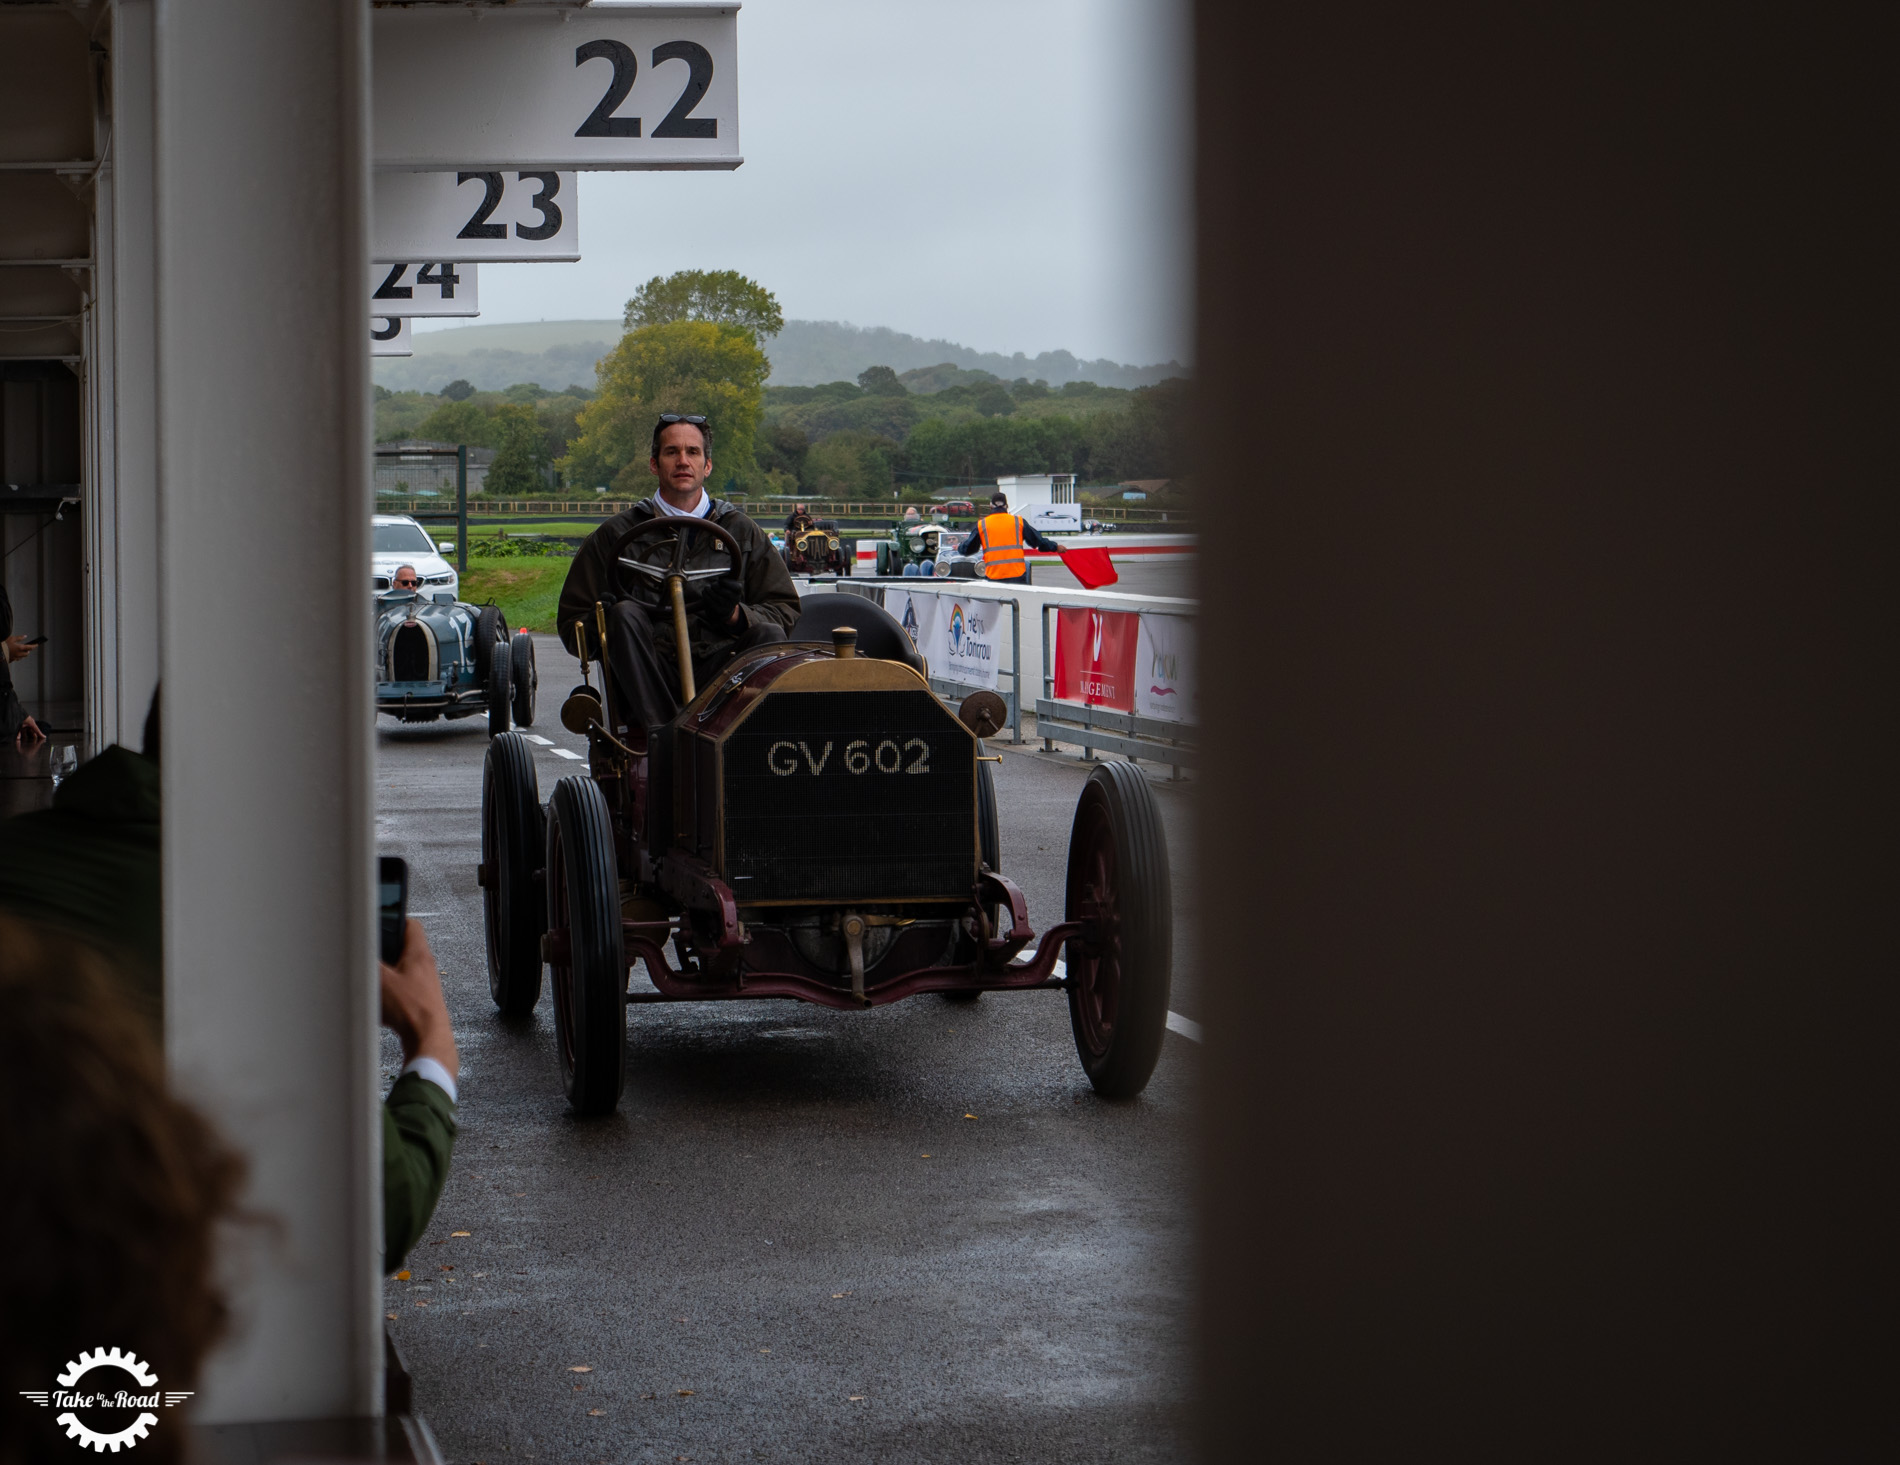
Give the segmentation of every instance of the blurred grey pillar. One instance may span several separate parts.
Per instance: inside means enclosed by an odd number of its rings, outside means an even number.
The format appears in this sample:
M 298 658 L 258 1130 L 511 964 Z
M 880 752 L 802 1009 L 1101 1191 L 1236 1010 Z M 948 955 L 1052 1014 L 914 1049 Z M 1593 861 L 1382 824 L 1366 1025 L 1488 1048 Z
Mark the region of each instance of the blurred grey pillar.
M 1888 1387 L 1888 1137 L 1895 864 L 1891 198 L 1893 8 L 1203 5 L 1197 14 L 1200 487 L 1204 524 L 1250 526 L 1204 541 L 1205 869 L 1235 898 L 1208 936 L 1201 1318 L 1206 1457 L 1222 1461 L 1780 1458 L 1869 1453 Z
M 140 747 L 142 724 L 159 674 L 157 566 L 154 147 L 154 0 L 116 0 L 111 33 L 111 137 L 100 210 L 98 252 L 102 329 L 95 369 L 101 426 L 99 509 L 88 522 L 93 622 L 94 732 L 99 745 L 114 741 Z
M 380 1410 L 379 1210 L 368 632 L 367 88 L 369 7 L 358 0 L 159 0 L 157 8 L 158 390 L 167 1040 L 172 1071 L 249 1156 L 249 1203 L 282 1229 L 259 1237 L 237 1266 L 237 1335 L 221 1349 L 202 1390 L 201 1422 L 367 1415 Z

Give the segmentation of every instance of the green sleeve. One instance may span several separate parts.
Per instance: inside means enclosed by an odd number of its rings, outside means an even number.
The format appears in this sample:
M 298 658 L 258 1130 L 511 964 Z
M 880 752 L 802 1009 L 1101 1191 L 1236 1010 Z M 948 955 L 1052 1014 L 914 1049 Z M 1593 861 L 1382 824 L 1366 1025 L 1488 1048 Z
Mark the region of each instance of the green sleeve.
M 384 1272 L 400 1269 L 405 1258 L 427 1228 L 447 1177 L 456 1129 L 453 1101 L 439 1086 L 412 1073 L 398 1079 L 383 1106 Z

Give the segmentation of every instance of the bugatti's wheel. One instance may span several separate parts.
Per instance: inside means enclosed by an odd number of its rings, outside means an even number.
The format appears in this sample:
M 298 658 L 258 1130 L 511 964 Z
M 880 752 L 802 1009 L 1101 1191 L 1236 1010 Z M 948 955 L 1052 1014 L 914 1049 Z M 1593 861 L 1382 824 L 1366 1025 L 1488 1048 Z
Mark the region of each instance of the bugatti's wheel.
M 1157 1062 L 1164 1037 L 1171 986 L 1171 882 L 1165 833 L 1152 792 L 1142 774 L 1130 763 L 1104 763 L 1092 773 L 1078 803 L 1071 834 L 1067 878 L 1066 919 L 1085 922 L 1084 933 L 1067 944 L 1068 994 L 1077 1052 L 1095 1090 L 1107 1098 L 1131 1097 L 1144 1089 Z
M 892 546 L 885 543 L 877 543 L 874 548 L 874 569 L 877 576 L 887 576 L 896 573 L 892 565 Z
M 491 739 L 509 731 L 510 669 L 510 658 L 505 654 L 496 654 L 491 656 L 486 682 L 488 729 Z
M 505 641 L 507 636 L 506 623 L 498 606 L 490 605 L 481 608 L 478 614 L 472 651 L 477 678 L 486 684 L 495 646 Z
M 565 932 L 564 949 L 551 953 L 564 959 L 549 963 L 563 1082 L 569 1102 L 579 1115 L 610 1113 L 618 1103 L 625 1076 L 625 996 L 627 973 L 622 935 L 612 828 L 606 801 L 597 784 L 588 777 L 570 776 L 557 783 L 548 810 L 545 848 L 549 929 Z
M 544 822 L 531 750 L 524 737 L 510 733 L 492 740 L 484 762 L 482 805 L 482 888 L 491 996 L 504 1017 L 524 1017 L 536 1007 L 542 984 L 540 938 L 545 926 L 546 901 L 537 873 L 545 854 Z
M 515 635 L 510 644 L 512 703 L 513 720 L 516 726 L 529 727 L 533 725 L 538 684 L 533 637 L 524 631 Z

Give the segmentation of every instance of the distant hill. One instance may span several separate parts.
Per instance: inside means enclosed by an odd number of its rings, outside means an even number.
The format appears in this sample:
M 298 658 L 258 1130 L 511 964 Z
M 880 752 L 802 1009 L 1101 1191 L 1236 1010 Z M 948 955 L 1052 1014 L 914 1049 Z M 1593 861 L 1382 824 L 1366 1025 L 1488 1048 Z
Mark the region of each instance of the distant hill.
M 864 328 L 837 322 L 788 321 L 783 332 L 768 345 L 773 385 L 814 385 L 833 380 L 852 380 L 870 365 L 888 365 L 899 373 L 944 364 L 990 373 L 1007 381 L 1022 378 L 1047 381 L 1054 388 L 1071 381 L 1087 380 L 1103 386 L 1136 387 L 1189 373 L 1176 361 L 1140 367 L 1103 360 L 1082 361 L 1065 350 L 1034 355 L 981 352 L 941 339 L 927 340 L 881 327 Z
M 941 339 L 927 340 L 880 327 L 863 328 L 843 323 L 792 320 L 768 345 L 772 386 L 797 386 L 852 379 L 870 365 L 887 365 L 901 373 L 942 365 L 1013 379 L 1045 380 L 1053 387 L 1084 379 L 1103 386 L 1134 387 L 1189 373 L 1177 362 L 1138 367 L 1104 360 L 1084 361 L 1063 350 L 1031 356 L 981 352 Z M 595 362 L 621 338 L 621 321 L 610 319 L 463 326 L 415 335 L 413 357 L 377 360 L 373 379 L 387 389 L 433 391 L 459 377 L 480 389 L 497 390 L 519 382 L 533 382 L 554 391 L 571 383 L 593 386 Z

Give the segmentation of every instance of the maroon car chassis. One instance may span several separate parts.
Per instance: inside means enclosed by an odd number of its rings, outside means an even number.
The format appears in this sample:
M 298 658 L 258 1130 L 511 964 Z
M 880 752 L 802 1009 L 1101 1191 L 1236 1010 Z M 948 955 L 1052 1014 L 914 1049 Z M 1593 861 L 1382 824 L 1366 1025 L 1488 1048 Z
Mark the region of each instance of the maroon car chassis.
M 925 992 L 1018 991 L 1066 988 L 1066 979 L 1051 976 L 1066 942 L 1087 939 L 1088 921 L 1064 921 L 1047 931 L 1028 961 L 1015 960 L 1033 937 L 1022 892 L 1003 875 L 982 871 L 972 900 L 983 948 L 979 960 L 953 967 L 938 964 L 917 968 L 864 987 L 863 996 L 795 971 L 747 970 L 743 956 L 748 941 L 732 890 L 706 864 L 691 856 L 676 852 L 659 861 L 660 886 L 694 913 L 717 922 L 719 935 L 708 944 L 695 944 L 698 971 L 676 969 L 665 954 L 665 942 L 691 929 L 692 922 L 680 919 L 622 920 L 623 947 L 629 975 L 634 961 L 643 961 L 656 992 L 626 992 L 628 1004 L 787 997 L 847 1011 L 883 1005 Z M 543 959 L 559 967 L 571 961 L 568 930 L 551 927 L 543 937 Z M 994 934 L 985 911 L 1007 907 L 1010 930 Z

